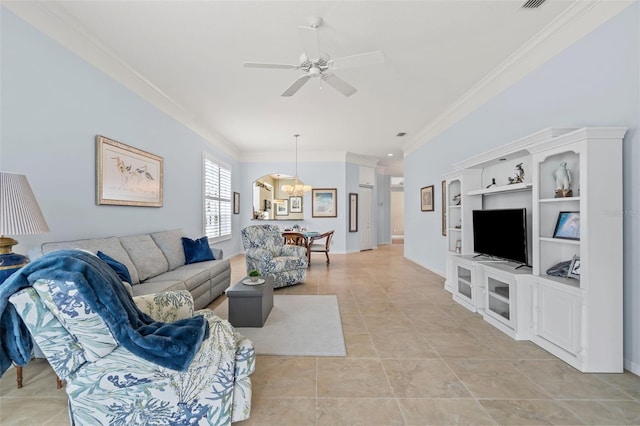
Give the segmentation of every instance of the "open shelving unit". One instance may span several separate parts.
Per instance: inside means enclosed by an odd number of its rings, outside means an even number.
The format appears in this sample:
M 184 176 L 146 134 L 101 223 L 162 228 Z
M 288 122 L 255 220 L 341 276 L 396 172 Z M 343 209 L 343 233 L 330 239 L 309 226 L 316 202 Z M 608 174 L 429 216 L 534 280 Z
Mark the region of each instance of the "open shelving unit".
M 445 287 L 457 302 L 469 309 L 482 314 L 485 320 L 512 337 L 532 341 L 581 371 L 588 372 L 621 372 L 623 368 L 622 283 L 622 215 L 614 212 L 622 212 L 622 142 L 626 128 L 583 128 L 579 129 L 547 129 L 454 165 L 456 171 L 447 176 L 448 201 L 447 210 L 447 276 Z M 516 269 L 516 264 L 474 257 L 472 211 L 476 209 L 517 208 L 526 208 L 531 268 Z M 579 239 L 565 239 L 553 237 L 560 212 L 579 212 Z M 573 278 L 548 275 L 547 270 L 561 262 L 571 260 L 574 256 L 580 259 L 580 273 Z M 556 195 L 557 187 L 553 172 L 561 166 L 564 162 L 572 175 L 570 196 Z M 526 173 L 523 182 L 511 183 L 514 164 L 522 165 Z M 459 206 L 450 196 L 460 194 Z

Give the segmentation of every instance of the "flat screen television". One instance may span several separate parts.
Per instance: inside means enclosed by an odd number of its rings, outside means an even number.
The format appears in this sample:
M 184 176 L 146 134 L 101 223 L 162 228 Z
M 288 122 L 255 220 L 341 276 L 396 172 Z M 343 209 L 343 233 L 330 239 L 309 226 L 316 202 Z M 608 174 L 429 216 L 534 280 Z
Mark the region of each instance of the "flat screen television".
M 526 208 L 515 209 L 473 210 L 473 230 L 474 252 L 484 255 L 528 265 L 526 210 Z

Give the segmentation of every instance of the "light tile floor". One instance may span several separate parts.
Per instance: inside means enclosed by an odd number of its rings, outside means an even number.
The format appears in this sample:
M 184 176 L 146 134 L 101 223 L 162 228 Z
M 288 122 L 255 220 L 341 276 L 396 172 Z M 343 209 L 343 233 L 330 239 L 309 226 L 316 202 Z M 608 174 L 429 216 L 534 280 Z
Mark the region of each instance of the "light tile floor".
M 403 245 L 393 244 L 371 251 L 346 255 L 331 254 L 331 266 L 326 268 L 323 255 L 314 256 L 304 284 L 278 290 L 275 294 L 334 294 L 338 296 L 348 357 L 296 357 L 258 356 L 253 381 L 253 406 L 250 420 L 238 425 L 385 425 L 516 424 L 520 425 L 561 424 L 627 425 L 640 423 L 640 378 L 632 374 L 582 374 L 530 342 L 516 342 L 452 301 L 450 294 L 443 290 L 443 278 L 403 258 Z M 45 361 L 35 359 L 25 370 L 24 388 L 15 389 L 15 373 L 11 370 L 0 379 L 0 424 L 5 425 L 68 425 L 65 392 L 55 388 L 55 377 Z M 232 258 L 232 283 L 245 275 L 244 257 Z M 212 308 L 224 300 L 224 296 L 211 303 Z

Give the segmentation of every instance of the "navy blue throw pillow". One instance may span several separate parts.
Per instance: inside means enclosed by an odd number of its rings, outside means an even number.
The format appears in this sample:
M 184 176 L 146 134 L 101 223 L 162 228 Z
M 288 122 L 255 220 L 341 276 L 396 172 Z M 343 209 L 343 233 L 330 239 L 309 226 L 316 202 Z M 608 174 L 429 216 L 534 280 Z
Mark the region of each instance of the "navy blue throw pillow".
M 97 256 L 108 264 L 116 273 L 122 282 L 124 281 L 132 285 L 132 280 L 129 272 L 126 266 L 120 262 L 107 255 L 100 251 L 98 251 Z
M 205 236 L 199 239 L 193 240 L 182 236 L 182 243 L 186 260 L 186 264 L 201 262 L 215 259 L 208 242 L 208 237 Z

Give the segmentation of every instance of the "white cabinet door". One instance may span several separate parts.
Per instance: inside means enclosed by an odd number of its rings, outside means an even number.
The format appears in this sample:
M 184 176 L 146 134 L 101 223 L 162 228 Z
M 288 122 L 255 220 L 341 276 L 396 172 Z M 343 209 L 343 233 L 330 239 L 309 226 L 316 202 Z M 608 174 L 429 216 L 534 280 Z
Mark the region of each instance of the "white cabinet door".
M 368 187 L 359 187 L 359 194 L 358 219 L 360 242 L 360 250 L 369 250 L 373 249 L 373 231 L 372 208 L 372 188 Z
M 537 304 L 536 309 L 537 315 L 536 334 L 554 344 L 574 354 L 578 354 L 580 350 L 580 332 L 581 300 L 580 296 L 546 284 L 542 282 L 538 282 L 537 295 Z

